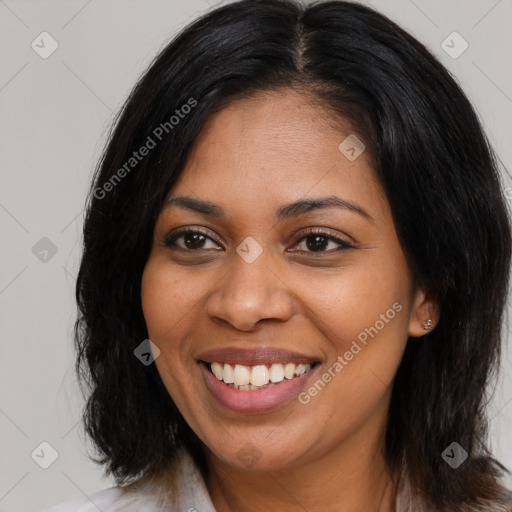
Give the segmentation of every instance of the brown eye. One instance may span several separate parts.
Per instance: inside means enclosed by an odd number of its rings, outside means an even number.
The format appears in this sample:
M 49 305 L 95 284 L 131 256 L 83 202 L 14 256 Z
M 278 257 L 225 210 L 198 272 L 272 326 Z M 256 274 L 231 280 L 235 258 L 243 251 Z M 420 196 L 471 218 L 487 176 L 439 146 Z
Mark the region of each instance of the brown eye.
M 200 231 L 194 230 L 182 230 L 182 231 L 175 233 L 170 236 L 165 238 L 165 245 L 171 249 L 176 249 L 196 251 L 212 249 L 219 250 L 218 246 L 212 238 Z M 210 241 L 213 245 L 213 247 L 207 245 Z
M 294 249 L 293 251 L 301 252 L 322 253 L 329 253 L 352 248 L 354 247 L 342 239 L 333 235 L 329 232 L 314 230 L 310 230 L 306 235 L 301 237 L 295 245 L 294 247 L 299 247 L 299 249 Z

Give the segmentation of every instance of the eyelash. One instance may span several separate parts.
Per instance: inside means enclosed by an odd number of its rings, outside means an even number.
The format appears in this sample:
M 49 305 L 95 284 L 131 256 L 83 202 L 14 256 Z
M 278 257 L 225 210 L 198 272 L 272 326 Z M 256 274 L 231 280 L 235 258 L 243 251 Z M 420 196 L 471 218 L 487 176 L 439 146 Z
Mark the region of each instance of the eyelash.
M 341 246 L 336 249 L 324 251 L 303 251 L 295 250 L 291 252 L 304 252 L 317 255 L 329 254 L 349 249 L 354 249 L 355 247 L 342 239 L 321 228 L 311 228 L 306 231 L 301 232 L 298 239 L 294 243 L 293 247 L 297 246 L 303 241 L 312 236 L 319 236 L 335 242 Z M 211 249 L 189 249 L 181 247 L 175 245 L 176 240 L 185 235 L 192 234 L 199 234 L 220 245 L 220 243 L 206 233 L 198 229 L 194 229 L 186 228 L 165 237 L 161 245 L 175 251 L 198 252 L 208 251 Z

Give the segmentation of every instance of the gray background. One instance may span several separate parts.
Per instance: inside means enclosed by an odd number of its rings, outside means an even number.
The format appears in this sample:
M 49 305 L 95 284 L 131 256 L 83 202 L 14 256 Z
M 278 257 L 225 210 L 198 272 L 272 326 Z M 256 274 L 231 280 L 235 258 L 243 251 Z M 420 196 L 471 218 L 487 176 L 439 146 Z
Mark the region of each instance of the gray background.
M 0 511 L 38 511 L 54 503 L 109 487 L 114 483 L 103 478 L 101 469 L 87 459 L 88 446 L 78 421 L 82 404 L 73 371 L 72 325 L 75 317 L 74 284 L 79 261 L 84 200 L 93 168 L 103 146 L 112 119 L 138 77 L 159 49 L 183 26 L 214 5 L 214 0 L 90 0 L 46 1 L 0 0 L 0 50 L 2 57 L 0 80 L 1 151 L 0 224 L 2 236 L 0 275 L 1 368 L 0 373 Z M 367 2 L 391 17 L 427 45 L 455 75 L 479 111 L 488 134 L 505 167 L 511 168 L 512 150 L 510 145 L 512 100 L 510 52 L 512 48 L 512 0 L 378 0 Z M 512 420 L 512 375 L 508 349 L 504 350 L 504 371 L 490 407 L 493 451 L 507 467 L 512 467 L 512 444 L 509 436 Z M 57 50 L 45 60 L 39 55 L 53 44 L 47 36 L 38 37 L 45 30 L 58 44 Z M 458 32 L 470 46 L 455 59 L 442 48 L 442 41 L 453 55 L 464 47 L 453 31 Z M 41 442 L 47 442 L 59 453 L 57 458 L 46 470 L 39 466 L 52 462 L 50 449 Z M 507 180 L 508 194 L 512 197 L 512 184 Z M 30 44 L 39 44 L 38 54 Z

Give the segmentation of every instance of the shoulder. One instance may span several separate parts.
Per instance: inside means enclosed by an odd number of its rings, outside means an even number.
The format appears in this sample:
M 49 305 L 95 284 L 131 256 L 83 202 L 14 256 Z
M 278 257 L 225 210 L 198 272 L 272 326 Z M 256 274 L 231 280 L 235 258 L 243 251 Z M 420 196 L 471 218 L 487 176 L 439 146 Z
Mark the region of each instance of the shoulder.
M 55 505 L 42 511 L 43 512 L 96 512 L 100 510 L 103 512 L 159 512 L 158 504 L 145 492 L 129 492 L 125 489 L 120 487 L 114 487 L 102 490 L 89 495 L 76 498 Z
M 100 511 L 105 512 L 160 512 L 164 510 L 171 512 L 182 512 L 192 510 L 201 510 L 201 512 L 215 512 L 204 481 L 192 458 L 186 450 L 182 450 L 177 456 L 170 472 L 162 478 L 144 481 L 125 487 L 113 487 L 98 491 L 88 496 L 84 496 L 60 503 L 40 512 L 96 512 Z

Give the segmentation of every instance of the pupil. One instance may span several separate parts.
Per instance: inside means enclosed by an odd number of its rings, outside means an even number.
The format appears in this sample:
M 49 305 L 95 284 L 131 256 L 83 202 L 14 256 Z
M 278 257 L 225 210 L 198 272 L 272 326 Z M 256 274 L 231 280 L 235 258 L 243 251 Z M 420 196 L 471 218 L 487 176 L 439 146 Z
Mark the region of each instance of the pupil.
M 307 243 L 308 249 L 314 249 L 312 250 L 318 249 L 325 248 L 327 240 L 326 237 L 319 235 L 315 236 L 308 237 L 308 241 Z M 309 243 L 310 239 L 315 241 L 313 243 Z
M 202 244 L 204 241 L 204 235 L 198 234 L 192 233 L 194 234 L 189 234 L 185 236 L 185 245 L 189 248 L 197 248 L 197 246 Z

